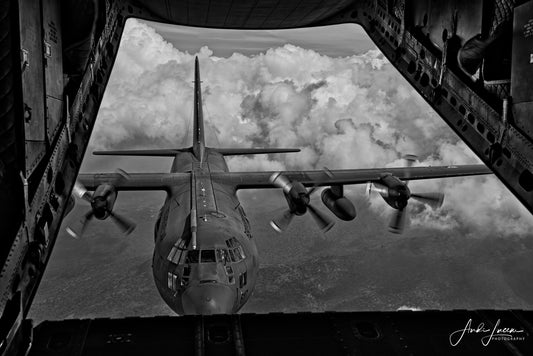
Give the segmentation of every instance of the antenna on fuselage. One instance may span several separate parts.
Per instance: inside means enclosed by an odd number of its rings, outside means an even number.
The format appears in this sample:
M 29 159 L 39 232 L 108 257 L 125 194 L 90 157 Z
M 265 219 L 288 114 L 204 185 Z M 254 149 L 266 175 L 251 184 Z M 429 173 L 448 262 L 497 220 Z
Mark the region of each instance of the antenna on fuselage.
M 197 56 L 195 59 L 195 69 L 194 92 L 194 117 L 193 140 L 193 153 L 198 160 L 202 163 L 204 158 L 205 148 L 204 126 L 201 93 L 201 84 L 199 66 L 199 61 Z
M 196 181 L 195 172 L 191 170 L 191 204 L 190 221 L 191 241 L 191 245 L 194 250 L 197 248 L 197 211 L 196 188 Z

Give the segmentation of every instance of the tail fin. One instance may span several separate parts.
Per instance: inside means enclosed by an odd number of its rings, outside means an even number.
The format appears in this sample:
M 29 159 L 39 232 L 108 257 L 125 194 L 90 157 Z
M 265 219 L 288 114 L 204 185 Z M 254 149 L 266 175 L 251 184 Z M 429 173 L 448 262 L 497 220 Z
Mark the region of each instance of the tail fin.
M 205 149 L 204 126 L 201 93 L 201 85 L 200 76 L 198 56 L 195 59 L 195 70 L 194 93 L 194 120 L 193 143 L 193 152 L 197 159 L 201 162 L 203 161 Z
M 202 104 L 201 91 L 201 85 L 198 56 L 195 60 L 194 100 L 194 117 L 193 140 L 192 152 L 199 161 L 203 162 L 205 151 L 205 147 L 204 126 Z M 149 156 L 172 157 L 181 152 L 191 152 L 190 148 L 180 148 L 176 149 L 162 149 L 140 150 L 124 150 L 102 151 L 94 151 L 93 155 L 111 155 L 134 156 Z M 261 154 L 280 153 L 299 152 L 301 149 L 287 148 L 210 148 L 213 150 L 225 156 L 236 155 L 246 155 Z

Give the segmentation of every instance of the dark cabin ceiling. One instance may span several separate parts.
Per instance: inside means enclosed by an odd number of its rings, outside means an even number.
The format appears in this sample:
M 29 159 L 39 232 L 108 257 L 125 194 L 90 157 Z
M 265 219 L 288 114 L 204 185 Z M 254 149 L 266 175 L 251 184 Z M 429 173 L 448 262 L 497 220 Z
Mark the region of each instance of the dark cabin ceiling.
M 225 28 L 244 29 L 275 29 L 313 26 L 353 4 L 353 0 L 336 1 L 332 0 L 319 1 L 313 0 L 306 1 L 300 0 L 254 0 L 240 1 L 236 0 L 208 1 L 203 0 L 197 1 L 185 1 L 158 0 L 154 1 L 133 1 L 137 4 L 165 22 L 190 26 Z

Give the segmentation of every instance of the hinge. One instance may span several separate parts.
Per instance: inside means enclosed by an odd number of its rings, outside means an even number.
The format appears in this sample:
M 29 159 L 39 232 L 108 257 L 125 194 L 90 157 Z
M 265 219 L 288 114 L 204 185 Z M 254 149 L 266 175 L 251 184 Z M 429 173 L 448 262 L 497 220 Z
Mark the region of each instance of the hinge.
M 29 68 L 29 51 L 23 48 L 21 50 L 21 71 L 24 72 L 24 71 L 28 66 Z
M 68 142 L 70 144 L 72 140 L 71 138 L 71 134 L 70 130 L 71 122 L 70 108 L 69 97 L 70 96 L 66 95 L 66 130 Z
M 52 55 L 52 49 L 51 45 L 47 41 L 43 41 L 44 47 L 44 55 L 47 57 L 51 57 Z
M 23 185 L 24 198 L 25 206 L 25 218 L 27 221 L 27 217 L 29 216 L 29 196 L 28 181 L 25 176 L 24 176 L 22 171 L 21 170 L 20 175 Z

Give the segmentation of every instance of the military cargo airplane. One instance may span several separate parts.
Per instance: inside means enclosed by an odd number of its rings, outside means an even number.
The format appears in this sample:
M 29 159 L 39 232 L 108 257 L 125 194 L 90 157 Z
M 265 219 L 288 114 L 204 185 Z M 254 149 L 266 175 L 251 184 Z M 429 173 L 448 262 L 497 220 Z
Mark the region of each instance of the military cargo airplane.
M 329 186 L 321 194 L 321 200 L 334 215 L 343 220 L 353 220 L 356 215 L 355 207 L 343 194 L 343 185 L 370 183 L 371 190 L 377 191 L 396 212 L 390 227 L 393 232 L 401 232 L 408 200 L 413 198 L 434 206 L 440 206 L 443 196 L 439 193 L 414 194 L 406 185 L 411 180 L 490 174 L 490 170 L 482 165 L 426 167 L 412 167 L 413 157 L 408 157 L 408 167 L 286 172 L 229 172 L 224 156 L 295 152 L 299 149 L 255 148 L 211 148 L 205 146 L 199 63 L 195 58 L 193 146 L 189 148 L 93 152 L 100 155 L 157 156 L 174 157 L 170 173 L 128 173 L 121 171 L 117 173 L 80 174 L 74 193 L 91 204 L 91 209 L 80 222 L 81 227 L 66 229 L 75 237 L 81 235 L 88 221 L 95 217 L 102 220 L 111 217 L 126 232 L 132 231 L 134 224 L 113 212 L 113 207 L 119 191 L 162 190 L 168 194 L 155 224 L 155 244 L 152 267 L 155 283 L 164 301 L 178 314 L 198 314 L 235 313 L 246 303 L 254 288 L 259 267 L 257 250 L 245 212 L 236 195 L 238 189 L 281 188 L 288 203 L 288 209 L 270 222 L 277 231 L 285 230 L 294 216 L 310 213 L 322 231 L 327 231 L 334 224 L 330 218 L 310 203 L 310 196 L 318 187 Z

